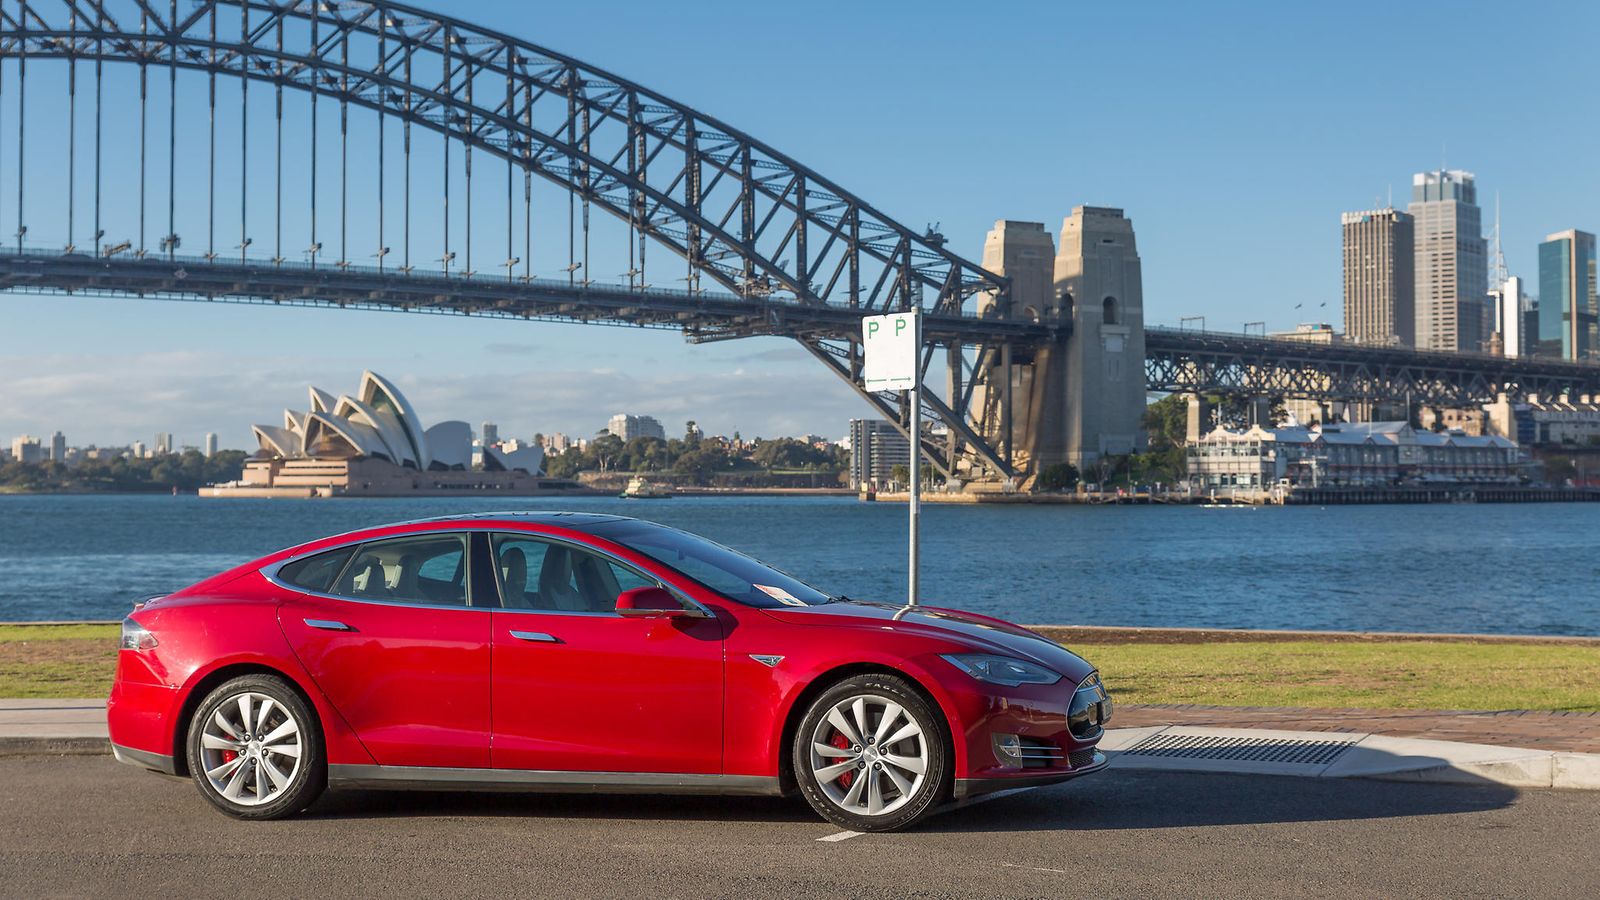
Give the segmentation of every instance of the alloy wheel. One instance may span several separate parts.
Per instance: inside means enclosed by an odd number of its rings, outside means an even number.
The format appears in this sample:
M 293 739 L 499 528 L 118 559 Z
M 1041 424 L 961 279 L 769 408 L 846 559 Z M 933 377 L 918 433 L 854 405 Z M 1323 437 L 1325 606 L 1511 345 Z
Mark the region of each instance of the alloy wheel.
M 277 799 L 293 784 L 302 764 L 303 747 L 300 723 L 286 706 L 266 694 L 250 691 L 229 697 L 221 702 L 206 722 L 200 740 L 201 761 L 207 781 L 222 799 L 240 806 L 257 806 Z
M 906 804 L 920 789 L 929 770 L 929 744 L 921 726 L 901 705 L 890 698 L 863 693 L 836 702 L 818 722 L 812 733 L 809 756 L 812 774 L 828 799 L 842 810 L 860 816 L 877 816 L 891 814 Z

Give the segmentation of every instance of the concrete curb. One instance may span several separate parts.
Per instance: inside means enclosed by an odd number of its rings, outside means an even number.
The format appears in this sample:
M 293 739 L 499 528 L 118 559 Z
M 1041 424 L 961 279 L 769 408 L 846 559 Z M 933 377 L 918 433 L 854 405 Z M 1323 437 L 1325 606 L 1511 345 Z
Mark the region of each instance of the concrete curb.
M 1340 732 L 1301 732 L 1173 726 L 1109 729 L 1099 745 L 1110 759 L 1110 768 L 1184 772 L 1281 775 L 1294 777 L 1349 778 L 1476 785 L 1494 784 L 1513 787 L 1600 790 L 1600 754 L 1540 750 Z M 1265 742 L 1328 746 L 1342 744 L 1330 762 L 1287 762 L 1259 759 L 1207 758 L 1201 748 L 1206 745 L 1242 747 Z M 1134 749 L 1151 746 L 1159 736 L 1177 739 L 1178 749 Z
M 111 747 L 108 739 L 101 737 L 57 737 L 35 736 L 18 737 L 0 736 L 0 758 L 23 756 L 72 756 L 111 755 Z

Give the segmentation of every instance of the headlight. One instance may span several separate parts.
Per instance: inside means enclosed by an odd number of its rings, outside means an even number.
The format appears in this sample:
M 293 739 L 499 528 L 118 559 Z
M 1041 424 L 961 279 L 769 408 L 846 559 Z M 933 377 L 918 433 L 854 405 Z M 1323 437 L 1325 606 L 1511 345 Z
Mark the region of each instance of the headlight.
M 120 645 L 120 649 L 141 650 L 152 649 L 158 645 L 156 638 L 146 629 L 130 618 L 125 618 L 122 623 Z
M 1013 687 L 1025 684 L 1052 684 L 1062 679 L 1060 674 L 1033 663 L 1003 656 L 984 654 L 951 654 L 940 657 L 979 681 Z

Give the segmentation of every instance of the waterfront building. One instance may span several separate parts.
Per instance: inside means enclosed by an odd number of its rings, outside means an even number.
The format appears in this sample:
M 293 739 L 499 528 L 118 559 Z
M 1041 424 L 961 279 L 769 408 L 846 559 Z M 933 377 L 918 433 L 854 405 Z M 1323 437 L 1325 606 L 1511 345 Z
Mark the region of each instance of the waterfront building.
M 1368 344 L 1412 346 L 1415 342 L 1415 236 L 1414 219 L 1410 214 L 1392 208 L 1342 213 L 1344 329 L 1348 340 Z
M 216 455 L 218 451 L 218 437 L 216 433 L 206 433 L 204 439 L 203 454 L 207 459 Z
M 910 465 L 910 442 L 888 421 L 881 419 L 852 419 L 850 423 L 850 487 L 857 489 L 886 489 L 893 480 L 893 467 Z
M 1477 352 L 1485 342 L 1488 323 L 1487 282 L 1487 243 L 1482 235 L 1481 212 L 1476 202 L 1475 175 L 1463 170 L 1441 170 L 1414 174 L 1412 201 L 1407 208 L 1414 220 L 1414 277 L 1415 347 L 1422 350 Z
M 247 461 L 240 481 L 201 490 L 202 496 L 385 496 L 418 494 L 456 495 L 469 490 L 519 495 L 577 488 L 574 482 L 542 477 L 543 448 L 518 445 L 509 448 L 483 447 L 481 470 L 472 468 L 472 428 L 462 421 L 446 421 L 425 428 L 411 404 L 389 380 L 367 370 L 356 394 L 336 397 L 313 386 L 309 390 L 310 411 L 284 410 L 283 425 L 253 425 L 259 448 L 254 457 Z
M 11 446 L 11 458 L 15 461 L 23 463 L 38 463 L 42 461 L 43 455 L 42 447 L 38 438 L 25 434 L 13 439 Z
M 1574 360 L 1588 359 L 1600 354 L 1600 337 L 1597 332 L 1600 310 L 1597 306 L 1596 235 L 1575 229 L 1550 234 L 1538 249 L 1540 296 L 1538 322 L 1538 355 Z
M 1189 478 L 1194 489 L 1204 494 L 1270 490 L 1276 486 L 1303 487 L 1355 486 L 1370 487 L 1436 483 L 1516 484 L 1523 470 L 1520 447 L 1513 441 L 1501 436 L 1472 436 L 1456 432 L 1436 433 L 1416 429 L 1406 422 L 1377 422 L 1369 423 L 1333 423 L 1311 428 L 1252 428 L 1240 431 L 1217 428 L 1187 448 Z
M 653 416 L 618 413 L 609 420 L 606 431 L 626 442 L 641 437 L 651 437 L 666 440 L 665 428 Z
M 58 462 L 66 462 L 67 458 L 67 441 L 62 431 L 56 430 L 51 438 L 49 458 L 53 461 Z
M 1548 398 L 1532 395 L 1523 400 L 1512 401 L 1502 394 L 1497 401 L 1486 406 L 1486 429 L 1491 433 L 1507 437 L 1526 447 L 1552 447 L 1591 448 L 1600 446 L 1600 398 L 1585 395 L 1574 397 L 1566 394 Z

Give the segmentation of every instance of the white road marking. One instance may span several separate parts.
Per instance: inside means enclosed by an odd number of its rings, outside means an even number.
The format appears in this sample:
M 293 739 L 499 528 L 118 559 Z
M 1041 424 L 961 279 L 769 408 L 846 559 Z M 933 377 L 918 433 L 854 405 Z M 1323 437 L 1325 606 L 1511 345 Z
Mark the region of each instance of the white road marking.
M 822 837 L 817 839 L 820 842 L 838 842 L 862 835 L 864 833 L 860 832 L 846 830 L 841 832 Z
M 1070 874 L 1069 870 L 1053 868 L 1048 868 L 1029 866 L 1002 862 L 1000 867 L 1020 869 L 1039 872 L 1057 874 Z

